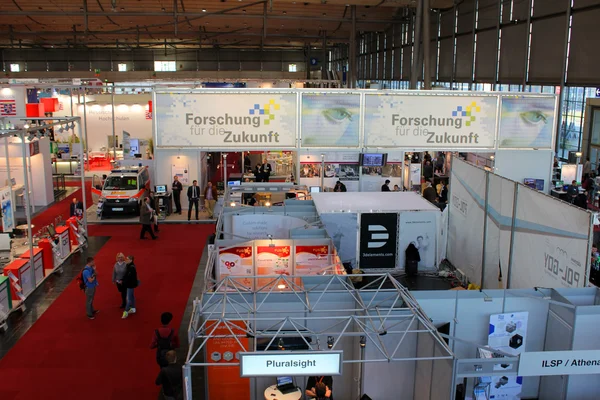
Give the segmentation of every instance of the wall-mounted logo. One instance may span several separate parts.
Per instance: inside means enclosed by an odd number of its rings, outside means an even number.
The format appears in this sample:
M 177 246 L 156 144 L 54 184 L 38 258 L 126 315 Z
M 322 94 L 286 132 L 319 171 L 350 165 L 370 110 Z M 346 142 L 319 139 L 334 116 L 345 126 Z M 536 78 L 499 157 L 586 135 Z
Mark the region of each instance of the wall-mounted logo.
M 368 225 L 368 230 L 370 233 L 370 238 L 368 242 L 368 248 L 379 248 L 384 246 L 387 242 L 389 238 L 389 234 L 387 230 L 384 226 L 380 225 Z
M 475 114 L 480 112 L 481 108 L 476 102 L 472 102 L 469 106 L 463 108 L 462 106 L 458 106 L 456 110 L 451 112 L 453 117 L 461 117 L 465 119 L 464 124 L 466 126 L 471 126 L 471 124 L 477 120 Z
M 264 125 L 269 125 L 271 121 L 275 119 L 275 111 L 278 111 L 280 108 L 280 104 L 275 103 L 276 100 L 270 99 L 268 103 L 261 108 L 259 104 L 254 104 L 253 108 L 249 109 L 249 115 L 264 115 L 265 117 L 263 120 Z

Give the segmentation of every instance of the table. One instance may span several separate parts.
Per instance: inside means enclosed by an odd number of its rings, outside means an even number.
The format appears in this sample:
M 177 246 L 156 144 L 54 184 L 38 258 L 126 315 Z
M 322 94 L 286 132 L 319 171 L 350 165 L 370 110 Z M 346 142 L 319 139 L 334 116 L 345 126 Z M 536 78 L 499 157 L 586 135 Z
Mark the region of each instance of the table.
M 278 390 L 276 385 L 273 385 L 266 388 L 264 394 L 265 400 L 300 400 L 302 397 L 302 392 L 300 388 L 297 388 L 297 391 L 289 393 L 284 395 Z

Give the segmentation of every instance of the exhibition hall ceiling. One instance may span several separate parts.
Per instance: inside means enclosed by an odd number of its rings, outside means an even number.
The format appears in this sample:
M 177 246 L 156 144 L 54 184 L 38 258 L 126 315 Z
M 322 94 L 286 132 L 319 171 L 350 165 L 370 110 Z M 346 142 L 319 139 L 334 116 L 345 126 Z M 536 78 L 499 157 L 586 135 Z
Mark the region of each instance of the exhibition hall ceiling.
M 241 0 L 64 0 L 5 0 L 0 11 L 0 46 L 17 49 L 31 46 L 76 48 L 80 47 L 141 48 L 230 47 L 255 47 L 283 46 L 296 47 L 310 44 L 321 45 L 325 36 L 329 44 L 348 42 L 352 25 L 351 6 L 356 5 L 356 29 L 360 32 L 384 31 L 394 24 L 406 23 L 407 8 L 415 7 L 416 0 L 269 0 L 263 1 Z M 453 0 L 430 0 L 431 7 L 435 10 L 453 7 Z

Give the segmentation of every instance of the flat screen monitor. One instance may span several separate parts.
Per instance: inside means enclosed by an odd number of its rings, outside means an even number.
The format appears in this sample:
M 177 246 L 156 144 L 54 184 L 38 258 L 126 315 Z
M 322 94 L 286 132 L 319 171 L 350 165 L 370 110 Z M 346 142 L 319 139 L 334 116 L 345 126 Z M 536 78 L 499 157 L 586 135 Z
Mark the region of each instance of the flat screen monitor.
M 49 235 L 52 237 L 56 236 L 56 232 L 54 226 L 52 225 L 48 225 L 47 228 Z
M 290 376 L 285 376 L 281 377 L 277 377 L 277 386 L 280 387 L 286 385 L 293 384 L 293 378 Z
M 321 187 L 319 186 L 310 186 L 310 193 L 317 193 L 321 192 Z
M 372 167 L 382 167 L 386 165 L 387 159 L 387 153 L 362 153 L 359 158 L 359 162 L 361 166 Z
M 156 185 L 155 188 L 155 193 L 158 194 L 163 194 L 167 193 L 167 186 L 165 185 Z
M 228 181 L 228 186 L 237 186 L 241 185 L 241 181 Z
M 533 189 L 536 189 L 535 179 L 531 178 L 525 178 L 524 181 L 524 185 L 529 187 Z

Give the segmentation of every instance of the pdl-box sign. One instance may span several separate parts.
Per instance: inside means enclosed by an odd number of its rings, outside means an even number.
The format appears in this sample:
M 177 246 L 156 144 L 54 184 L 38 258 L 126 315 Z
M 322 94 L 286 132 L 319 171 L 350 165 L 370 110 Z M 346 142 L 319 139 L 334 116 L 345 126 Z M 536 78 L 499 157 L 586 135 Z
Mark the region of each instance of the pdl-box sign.
M 559 351 L 537 352 L 525 352 L 520 355 L 518 374 L 520 376 L 537 376 L 560 375 L 595 374 L 600 374 L 600 350 L 585 350 L 581 351 Z
M 241 377 L 282 376 L 320 376 L 324 375 L 331 376 L 342 374 L 342 351 L 320 351 L 310 352 L 270 351 L 268 352 L 252 352 L 240 353 L 240 373 Z

